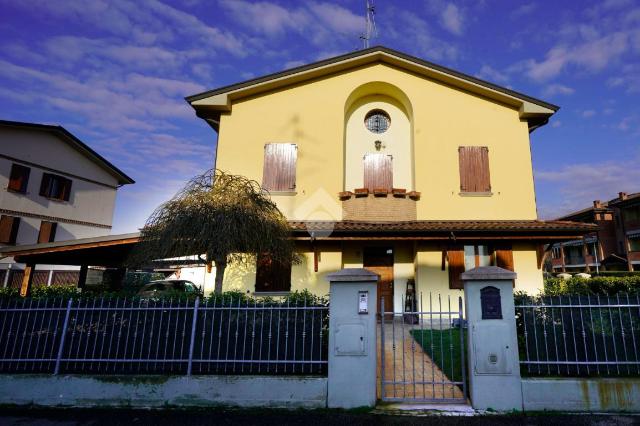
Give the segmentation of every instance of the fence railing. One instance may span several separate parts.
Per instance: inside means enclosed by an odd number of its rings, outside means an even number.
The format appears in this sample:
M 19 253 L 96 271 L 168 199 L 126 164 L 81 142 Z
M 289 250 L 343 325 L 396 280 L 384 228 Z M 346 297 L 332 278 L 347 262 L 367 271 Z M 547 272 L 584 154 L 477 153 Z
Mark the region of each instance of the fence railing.
M 529 375 L 587 376 L 591 375 L 606 376 L 619 376 L 640 375 L 640 296 L 621 294 L 614 296 L 552 296 L 537 298 L 524 298 L 516 301 L 516 316 L 521 365 L 523 374 Z
M 327 374 L 327 351 L 328 305 L 307 306 L 307 302 L 291 303 L 261 302 L 237 299 L 173 300 L 136 300 L 99 298 L 90 300 L 34 299 L 0 300 L 0 373 L 148 374 Z

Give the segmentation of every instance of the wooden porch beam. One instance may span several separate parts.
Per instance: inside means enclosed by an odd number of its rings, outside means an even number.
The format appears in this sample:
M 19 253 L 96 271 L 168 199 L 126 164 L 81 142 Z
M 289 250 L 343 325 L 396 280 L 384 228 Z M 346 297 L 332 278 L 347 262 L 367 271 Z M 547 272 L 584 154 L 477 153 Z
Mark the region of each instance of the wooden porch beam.
M 20 297 L 27 297 L 31 295 L 31 290 L 34 274 L 36 264 L 28 263 L 25 268 L 21 286 L 20 293 Z

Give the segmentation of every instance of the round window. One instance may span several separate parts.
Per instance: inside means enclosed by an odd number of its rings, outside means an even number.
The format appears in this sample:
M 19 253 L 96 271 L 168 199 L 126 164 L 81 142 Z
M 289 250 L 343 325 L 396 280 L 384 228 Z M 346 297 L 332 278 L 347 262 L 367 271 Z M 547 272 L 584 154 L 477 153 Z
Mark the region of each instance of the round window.
M 374 133 L 384 133 L 389 128 L 390 124 L 390 118 L 388 114 L 382 110 L 376 109 L 367 113 L 365 117 L 365 125 L 368 130 Z

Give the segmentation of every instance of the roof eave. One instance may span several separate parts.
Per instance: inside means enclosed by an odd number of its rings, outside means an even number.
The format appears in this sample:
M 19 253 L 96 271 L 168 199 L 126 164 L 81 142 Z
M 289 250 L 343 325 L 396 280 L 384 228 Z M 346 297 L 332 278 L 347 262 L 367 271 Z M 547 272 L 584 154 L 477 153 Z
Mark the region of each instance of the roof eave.
M 452 84 L 466 90 L 493 98 L 518 108 L 521 118 L 530 121 L 530 132 L 544 125 L 560 107 L 549 103 L 448 68 L 384 47 L 377 46 L 371 48 L 343 55 L 250 80 L 189 96 L 185 99 L 196 111 L 201 118 L 219 119 L 220 113 L 230 111 L 233 100 L 238 98 L 262 93 L 296 83 L 313 79 L 319 76 L 335 73 L 347 69 L 379 61 L 402 67 L 448 84 Z

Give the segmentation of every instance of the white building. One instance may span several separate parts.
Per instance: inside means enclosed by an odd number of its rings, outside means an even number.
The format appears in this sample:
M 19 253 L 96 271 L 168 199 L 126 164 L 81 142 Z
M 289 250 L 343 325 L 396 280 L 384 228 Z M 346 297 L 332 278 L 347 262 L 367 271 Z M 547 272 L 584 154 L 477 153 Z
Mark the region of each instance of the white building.
M 117 189 L 123 185 L 135 183 L 132 179 L 61 126 L 46 125 L 0 120 L 0 246 L 32 244 L 108 235 L 111 229 Z M 38 265 L 34 277 L 34 285 L 59 284 L 71 283 L 77 280 L 78 272 L 76 267 L 48 265 Z M 0 259 L 0 286 L 20 286 L 24 265 L 15 263 L 11 257 Z

